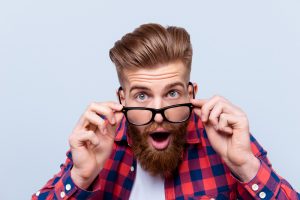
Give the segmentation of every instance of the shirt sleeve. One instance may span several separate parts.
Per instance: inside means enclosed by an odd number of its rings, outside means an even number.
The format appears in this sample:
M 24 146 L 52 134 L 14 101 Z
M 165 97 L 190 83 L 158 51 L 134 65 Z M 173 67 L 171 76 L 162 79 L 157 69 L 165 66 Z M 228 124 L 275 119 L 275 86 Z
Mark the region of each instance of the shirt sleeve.
M 296 200 L 300 200 L 300 195 L 292 187 L 288 182 L 277 174 L 272 168 L 272 166 L 267 157 L 267 153 L 260 145 L 251 134 L 251 147 L 254 154 L 260 161 L 261 165 L 256 175 L 252 180 L 247 183 L 243 183 L 239 181 L 236 177 L 234 177 L 237 181 L 238 185 L 237 186 L 237 194 L 239 198 L 246 199 L 255 199 L 259 200 L 264 199 Z
M 80 188 L 74 183 L 71 177 L 70 172 L 72 168 L 73 164 L 72 160 L 72 156 L 70 151 L 68 151 L 67 154 L 67 158 L 64 164 L 62 164 L 60 168 L 60 172 L 56 174 L 53 178 L 48 181 L 45 186 L 34 194 L 32 196 L 32 200 L 48 200 L 57 199 L 59 200 L 64 199 L 64 200 L 68 199 L 72 200 L 79 199 L 86 199 L 90 198 L 95 195 L 100 191 L 98 190 L 92 191 L 88 191 Z

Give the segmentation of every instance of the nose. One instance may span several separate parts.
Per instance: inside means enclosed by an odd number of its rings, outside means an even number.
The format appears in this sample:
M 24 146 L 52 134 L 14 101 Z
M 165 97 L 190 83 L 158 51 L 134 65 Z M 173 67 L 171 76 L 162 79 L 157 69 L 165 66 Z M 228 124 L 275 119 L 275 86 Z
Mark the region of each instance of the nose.
M 159 124 L 163 122 L 163 118 L 161 114 L 160 113 L 156 113 L 155 118 L 154 116 L 154 121 Z
M 155 98 L 154 105 L 155 103 L 154 108 L 159 109 L 163 107 L 163 103 L 161 98 Z M 154 116 L 154 121 L 157 123 L 161 123 L 163 122 L 163 118 L 161 114 L 160 113 L 156 113 L 155 118 Z

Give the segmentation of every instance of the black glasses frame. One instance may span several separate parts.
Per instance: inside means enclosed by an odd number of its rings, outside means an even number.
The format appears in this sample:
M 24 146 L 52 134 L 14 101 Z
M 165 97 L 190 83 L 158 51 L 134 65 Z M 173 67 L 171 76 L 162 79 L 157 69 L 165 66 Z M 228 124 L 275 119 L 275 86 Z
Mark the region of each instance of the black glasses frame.
M 159 109 L 144 107 L 123 107 L 122 111 L 124 114 L 127 120 L 127 122 L 133 125 L 137 126 L 141 126 L 149 124 L 153 122 L 155 117 L 157 113 L 161 114 L 164 120 L 170 123 L 181 123 L 186 121 L 190 118 L 192 111 L 192 110 L 194 106 L 190 103 L 185 103 L 183 104 L 177 104 L 165 107 Z M 171 108 L 178 107 L 182 107 L 180 106 L 185 106 L 189 108 L 190 112 L 189 113 L 189 117 L 188 115 L 187 119 L 177 122 L 173 122 L 168 120 L 164 114 L 166 110 Z M 131 110 L 148 110 L 152 112 L 152 116 L 150 120 L 146 123 L 142 124 L 136 124 L 132 123 L 128 120 L 127 113 L 127 112 Z

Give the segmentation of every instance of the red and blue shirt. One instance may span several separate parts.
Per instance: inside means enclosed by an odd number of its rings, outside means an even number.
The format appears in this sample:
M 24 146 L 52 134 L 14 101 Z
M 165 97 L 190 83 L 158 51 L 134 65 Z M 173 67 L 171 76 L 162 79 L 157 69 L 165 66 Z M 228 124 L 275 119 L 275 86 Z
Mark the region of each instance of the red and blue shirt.
M 273 169 L 267 157 L 267 153 L 258 143 L 251 134 L 251 147 L 254 154 L 261 162 L 260 168 L 256 176 L 248 183 L 242 183 L 233 175 L 217 153 L 213 149 L 208 139 L 206 132 L 200 119 L 194 113 L 189 122 L 187 133 L 186 147 L 183 155 L 183 159 L 173 176 L 165 179 L 165 199 L 169 200 L 198 199 L 215 199 L 219 200 L 226 199 L 283 199 L 300 200 L 300 196 L 290 185 L 287 181 L 279 176 Z M 60 172 L 50 179 L 42 189 L 32 195 L 32 199 L 46 200 L 57 199 L 129 199 L 136 175 L 136 166 L 137 162 L 134 156 L 131 148 L 128 144 L 126 119 L 124 118 L 116 131 L 116 136 L 112 154 L 95 180 L 87 190 L 82 189 L 75 185 L 70 175 L 70 171 L 73 165 L 71 152 L 67 151 L 67 158 L 64 164 L 62 164 Z

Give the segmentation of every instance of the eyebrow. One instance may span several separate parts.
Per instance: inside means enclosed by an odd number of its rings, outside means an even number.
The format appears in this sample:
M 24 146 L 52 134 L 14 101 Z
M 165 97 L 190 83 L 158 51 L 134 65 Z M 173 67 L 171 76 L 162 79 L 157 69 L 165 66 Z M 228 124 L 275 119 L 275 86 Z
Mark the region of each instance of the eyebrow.
M 174 83 L 168 84 L 165 88 L 167 89 L 172 88 L 176 86 L 181 86 L 179 87 L 185 88 L 185 85 L 181 82 L 176 82 Z
M 129 91 L 130 94 L 133 90 L 140 90 L 151 91 L 151 89 L 148 89 L 150 88 L 143 86 L 135 85 L 131 87 Z M 179 87 L 185 88 L 185 85 L 181 82 L 174 82 L 176 83 L 171 83 L 166 86 L 164 90 L 166 90 L 172 88 L 176 86 L 181 86 Z
M 144 86 L 140 86 L 136 85 L 136 86 L 131 87 L 129 91 L 130 94 L 133 90 L 143 90 L 150 91 L 150 89 Z

